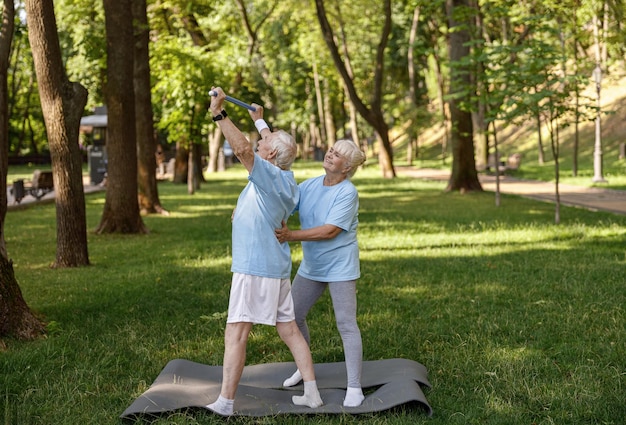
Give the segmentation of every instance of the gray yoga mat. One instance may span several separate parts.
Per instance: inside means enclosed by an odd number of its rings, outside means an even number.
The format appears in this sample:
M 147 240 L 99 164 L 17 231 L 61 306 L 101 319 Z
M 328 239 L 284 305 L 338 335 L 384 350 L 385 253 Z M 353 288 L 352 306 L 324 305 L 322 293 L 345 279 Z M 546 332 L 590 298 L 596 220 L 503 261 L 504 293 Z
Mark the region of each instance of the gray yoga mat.
M 260 364 L 245 367 L 236 395 L 234 405 L 235 415 L 256 417 L 283 414 L 333 414 L 344 413 L 357 414 L 382 411 L 403 404 L 415 402 L 423 408 L 429 417 L 433 413 L 420 386 L 432 387 L 427 378 L 427 369 L 420 363 L 406 359 L 387 359 L 363 362 L 362 385 L 366 398 L 360 407 L 343 407 L 346 382 L 345 362 L 315 364 L 316 379 L 324 405 L 318 408 L 293 405 L 291 396 L 302 394 L 302 385 L 286 388 L 282 387 L 283 380 L 294 372 L 296 367 L 294 362 Z M 134 419 L 141 415 L 155 415 L 186 408 L 202 408 L 216 399 L 220 392 L 223 366 L 211 366 L 177 358 L 168 363 L 150 387 L 122 413 L 121 418 Z

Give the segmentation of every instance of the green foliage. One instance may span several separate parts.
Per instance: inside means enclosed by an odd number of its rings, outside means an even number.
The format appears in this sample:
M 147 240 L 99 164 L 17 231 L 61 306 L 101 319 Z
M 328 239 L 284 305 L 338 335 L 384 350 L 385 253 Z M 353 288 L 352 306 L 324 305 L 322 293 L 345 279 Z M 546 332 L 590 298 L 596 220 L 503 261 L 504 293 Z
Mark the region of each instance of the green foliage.
M 190 43 L 183 44 L 177 39 L 172 37 L 162 40 L 154 49 L 154 57 L 159 57 L 158 61 L 153 60 L 151 64 L 151 72 L 156 82 L 153 91 L 153 96 L 156 101 L 155 117 L 158 129 L 167 134 L 170 142 L 176 142 L 180 141 L 197 143 L 202 140 L 194 140 L 194 136 L 207 122 L 207 111 L 206 107 L 210 101 L 208 93 L 211 88 L 211 82 L 215 80 L 214 65 L 211 59 L 211 54 L 201 47 L 195 46 Z
M 59 36 L 63 57 L 69 80 L 78 82 L 88 90 L 89 95 L 86 110 L 90 111 L 104 103 L 103 82 L 106 75 L 106 48 L 104 10 L 102 2 L 95 2 L 88 0 L 61 0 L 55 2 L 55 11 Z
M 448 22 L 444 0 L 392 2 L 393 25 L 385 53 L 384 85 L 380 102 L 394 139 L 394 150 L 402 149 L 395 140 L 414 139 L 435 121 L 443 121 L 440 96 L 449 92 L 450 70 L 459 66 L 473 77 L 470 83 L 456 88 L 451 96 L 465 100 L 463 108 L 477 112 L 479 101 L 488 105 L 486 119 L 516 124 L 537 111 L 561 115 L 563 126 L 595 112 L 584 98 L 579 111 L 571 112 L 571 99 L 587 84 L 595 63 L 591 25 L 594 16 L 607 21 L 607 32 L 600 35 L 608 53 L 603 75 L 622 70 L 624 37 L 623 10 L 618 3 L 609 3 L 608 17 L 600 2 L 569 0 L 522 2 L 510 0 L 480 0 L 475 7 L 456 8 L 456 18 L 482 24 L 470 27 L 472 56 L 451 65 L 448 56 Z M 322 38 L 313 2 L 294 0 L 246 0 L 217 2 L 206 0 L 148 0 L 154 117 L 162 138 L 171 142 L 200 143 L 214 127 L 206 110 L 210 85 L 220 85 L 232 96 L 265 105 L 268 120 L 276 127 L 295 130 L 298 137 L 311 131 L 311 124 L 320 125 L 313 75 L 316 69 L 329 115 L 333 118 L 338 138 L 346 133 L 349 117 L 345 90 Z M 106 61 L 105 31 L 102 3 L 89 0 L 60 0 L 54 3 L 60 40 L 68 76 L 89 89 L 87 113 L 102 103 Z M 382 2 L 374 0 L 353 0 L 325 3 L 343 61 L 349 64 L 358 95 L 371 106 L 376 48 L 380 42 Z M 9 75 L 11 153 L 27 154 L 46 150 L 46 137 L 24 22 L 19 19 Z M 407 54 L 410 46 L 414 52 L 416 99 L 410 99 Z M 408 44 L 414 10 L 420 11 L 416 39 L 412 47 Z M 232 107 L 228 113 L 237 121 L 247 119 L 247 111 Z M 360 137 L 371 137 L 372 130 L 359 115 Z
M 15 30 L 7 75 L 9 117 L 9 155 L 11 156 L 43 153 L 47 151 L 47 142 L 42 113 L 39 100 L 33 60 L 30 49 L 26 24 L 23 19 L 23 6 L 16 5 Z
M 406 405 L 387 411 L 364 415 L 281 416 L 265 418 L 233 418 L 227 422 L 241 424 L 495 424 L 619 424 L 626 413 L 623 397 L 624 378 L 626 299 L 624 284 L 626 217 L 563 207 L 561 226 L 553 225 L 553 205 L 505 195 L 501 207 L 494 208 L 492 193 L 461 194 L 444 192 L 444 183 L 408 179 L 380 180 L 378 169 L 369 166 L 355 174 L 354 182 L 360 192 L 359 239 L 363 275 L 358 282 L 358 320 L 364 340 L 364 359 L 411 358 L 426 365 L 433 388 L 424 392 L 435 413 L 429 419 L 418 405 Z M 205 185 L 191 197 L 184 186 L 160 182 L 160 199 L 172 216 L 146 216 L 149 235 L 89 235 L 91 266 L 74 269 L 49 269 L 55 248 L 55 210 L 51 203 L 7 213 L 6 229 L 7 247 L 26 302 L 50 324 L 47 338 L 34 342 L 7 341 L 7 350 L 0 355 L 0 417 L 5 424 L 122 424 L 119 415 L 150 385 L 168 361 L 178 357 L 213 365 L 222 364 L 224 316 L 227 307 L 230 276 L 230 215 L 247 177 L 242 167 L 236 166 L 223 173 L 208 175 Z M 315 362 L 344 361 L 330 299 L 326 294 L 313 309 L 309 318 Z M 248 364 L 293 360 L 272 327 L 256 326 L 248 346 Z M 148 420 L 154 424 L 220 424 L 224 420 L 199 409 L 189 409 Z M 88 227 L 93 230 L 99 221 L 105 194 L 87 195 Z M 323 173 L 318 163 L 297 163 L 294 171 L 299 180 Z M 303 256 L 299 244 L 292 244 L 294 272 Z

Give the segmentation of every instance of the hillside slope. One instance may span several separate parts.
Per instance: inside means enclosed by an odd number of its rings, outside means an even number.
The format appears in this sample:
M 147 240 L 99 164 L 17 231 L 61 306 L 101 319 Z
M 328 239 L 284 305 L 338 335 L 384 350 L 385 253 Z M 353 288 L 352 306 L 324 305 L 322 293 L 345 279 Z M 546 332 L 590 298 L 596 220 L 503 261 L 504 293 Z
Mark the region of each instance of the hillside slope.
M 612 172 L 626 175 L 626 159 L 619 160 L 620 144 L 626 143 L 626 76 L 612 76 L 604 79 L 601 92 L 601 102 L 603 113 L 601 121 L 601 136 L 604 166 Z M 499 130 L 498 135 L 499 150 L 504 156 L 516 152 L 522 153 L 525 167 L 538 165 L 538 134 L 535 121 L 530 121 L 523 125 L 504 123 L 498 123 Z M 579 123 L 579 151 L 578 156 L 579 172 L 586 174 L 593 173 L 593 157 L 595 142 L 595 120 L 593 119 Z M 418 142 L 420 146 L 419 159 L 427 161 L 437 159 L 441 160 L 441 145 L 445 135 L 440 124 L 421 131 Z M 575 133 L 574 125 L 560 129 L 560 162 L 563 172 L 571 172 Z M 406 135 L 399 132 L 392 136 L 397 154 L 396 160 L 404 162 L 406 158 Z M 547 166 L 551 165 L 553 156 L 551 152 L 549 130 L 543 122 L 542 134 L 545 161 Z M 591 84 L 583 94 L 595 104 L 596 94 L 595 84 Z

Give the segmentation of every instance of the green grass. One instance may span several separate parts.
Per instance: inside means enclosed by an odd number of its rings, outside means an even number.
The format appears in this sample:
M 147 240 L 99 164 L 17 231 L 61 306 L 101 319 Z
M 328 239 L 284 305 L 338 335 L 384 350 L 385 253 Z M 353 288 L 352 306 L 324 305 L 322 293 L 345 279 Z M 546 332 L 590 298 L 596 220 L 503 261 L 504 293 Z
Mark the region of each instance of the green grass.
M 553 225 L 554 205 L 505 195 L 497 209 L 491 193 L 460 194 L 443 192 L 444 183 L 398 177 L 395 181 L 381 180 L 379 170 L 373 167 L 358 172 L 354 179 L 361 198 L 359 237 L 363 274 L 358 283 L 359 317 L 366 360 L 405 357 L 426 365 L 433 388 L 423 390 L 435 413 L 429 419 L 419 405 L 408 404 L 385 412 L 356 416 L 342 415 L 290 416 L 255 419 L 233 418 L 227 423 L 242 424 L 511 424 L 621 424 L 626 416 L 626 286 L 626 216 L 562 207 L 560 226 Z M 90 267 L 61 270 L 48 268 L 55 256 L 55 205 L 43 204 L 8 213 L 6 221 L 7 248 L 26 302 L 48 322 L 48 337 L 34 342 L 7 341 L 8 349 L 0 354 L 0 424 L 120 424 L 119 416 L 151 384 L 168 361 L 178 357 L 213 365 L 222 364 L 224 315 L 227 308 L 230 277 L 230 214 L 246 178 L 240 166 L 211 176 L 196 195 L 187 195 L 186 186 L 160 183 L 160 197 L 171 217 L 150 216 L 143 219 L 151 231 L 148 235 L 94 235 L 104 204 L 103 193 L 87 195 Z M 309 319 L 315 362 L 343 361 L 343 354 L 328 295 L 313 308 Z M 272 327 L 256 326 L 248 346 L 248 364 L 293 360 Z M 153 424 L 221 424 L 225 421 L 203 411 L 191 410 L 164 415 Z M 299 179 L 322 173 L 319 164 L 297 164 L 295 172 Z M 294 273 L 303 254 L 297 243 L 293 247 Z

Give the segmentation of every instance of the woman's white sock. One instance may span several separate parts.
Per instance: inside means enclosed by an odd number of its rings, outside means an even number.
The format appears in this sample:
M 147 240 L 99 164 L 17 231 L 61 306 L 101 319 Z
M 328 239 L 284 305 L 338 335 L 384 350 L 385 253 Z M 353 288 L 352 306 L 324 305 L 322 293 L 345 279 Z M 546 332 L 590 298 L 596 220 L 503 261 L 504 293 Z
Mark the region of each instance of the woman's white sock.
M 343 406 L 348 407 L 356 407 L 361 405 L 365 397 L 364 396 L 361 388 L 348 387 L 346 393 L 345 400 L 344 398 Z

